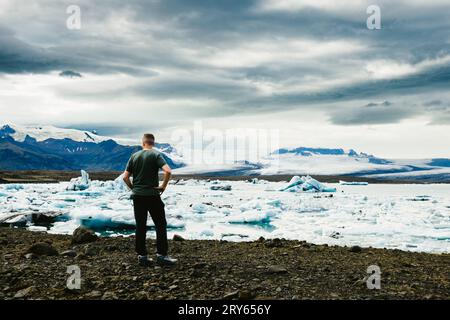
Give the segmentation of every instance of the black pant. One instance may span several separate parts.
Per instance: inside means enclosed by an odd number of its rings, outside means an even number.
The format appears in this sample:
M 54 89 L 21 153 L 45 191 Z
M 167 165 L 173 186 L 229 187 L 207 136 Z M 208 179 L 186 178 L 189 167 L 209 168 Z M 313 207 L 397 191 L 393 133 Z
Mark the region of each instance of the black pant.
M 147 255 L 146 244 L 147 220 L 147 216 L 149 211 L 155 225 L 157 241 L 157 253 L 163 255 L 167 255 L 168 251 L 167 230 L 167 221 L 166 223 L 164 204 L 159 196 L 142 196 L 134 195 L 133 198 L 135 219 L 136 221 L 136 250 L 137 254 L 142 256 Z

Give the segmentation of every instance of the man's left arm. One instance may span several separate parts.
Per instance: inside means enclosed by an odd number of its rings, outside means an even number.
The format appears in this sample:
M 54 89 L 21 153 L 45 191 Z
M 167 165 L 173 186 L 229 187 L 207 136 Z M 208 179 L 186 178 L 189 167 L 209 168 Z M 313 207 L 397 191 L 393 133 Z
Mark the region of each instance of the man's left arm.
M 134 189 L 133 188 L 133 185 L 130 179 L 133 173 L 133 156 L 131 156 L 128 162 L 125 170 L 123 174 L 123 180 L 130 190 Z
M 131 180 L 130 181 L 131 173 L 128 171 L 124 171 L 123 176 L 123 180 L 130 190 L 132 190 L 133 186 Z

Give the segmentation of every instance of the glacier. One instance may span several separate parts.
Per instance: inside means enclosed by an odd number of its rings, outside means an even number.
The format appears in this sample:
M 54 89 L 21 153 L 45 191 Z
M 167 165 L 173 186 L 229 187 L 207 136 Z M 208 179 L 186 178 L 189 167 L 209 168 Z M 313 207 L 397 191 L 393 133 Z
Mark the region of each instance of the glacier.
M 347 246 L 356 245 L 424 252 L 450 252 L 450 184 L 370 184 L 363 187 L 356 185 L 324 184 L 307 177 L 294 177 L 289 183 L 260 180 L 240 181 L 214 181 L 190 179 L 172 182 L 162 197 L 166 205 L 169 237 L 178 234 L 187 239 L 222 239 L 232 241 L 251 241 L 261 237 L 305 240 L 312 243 Z M 115 181 L 91 181 L 87 173 L 72 181 L 48 184 L 0 184 L 0 223 L 26 227 L 31 230 L 59 234 L 70 234 L 80 225 L 88 226 L 103 236 L 133 235 L 135 225 L 130 193 L 119 176 Z M 148 219 L 148 237 L 155 237 L 153 222 Z M 231 190 L 212 190 L 210 186 L 231 185 Z M 302 189 L 306 181 L 310 187 L 314 192 Z M 47 224 L 35 222 L 46 220 Z M 294 192 L 284 192 L 293 188 Z

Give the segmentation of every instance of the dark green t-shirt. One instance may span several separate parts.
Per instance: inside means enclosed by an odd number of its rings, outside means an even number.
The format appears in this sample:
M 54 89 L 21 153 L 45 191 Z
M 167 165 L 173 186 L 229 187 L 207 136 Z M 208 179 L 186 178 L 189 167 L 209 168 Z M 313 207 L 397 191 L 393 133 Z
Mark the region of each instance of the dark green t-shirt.
M 166 165 L 166 162 L 161 153 L 153 149 L 146 150 L 142 150 L 135 153 L 130 157 L 126 170 L 132 174 L 133 178 L 133 194 L 145 196 L 159 195 L 158 190 L 153 189 L 159 186 L 159 169 Z

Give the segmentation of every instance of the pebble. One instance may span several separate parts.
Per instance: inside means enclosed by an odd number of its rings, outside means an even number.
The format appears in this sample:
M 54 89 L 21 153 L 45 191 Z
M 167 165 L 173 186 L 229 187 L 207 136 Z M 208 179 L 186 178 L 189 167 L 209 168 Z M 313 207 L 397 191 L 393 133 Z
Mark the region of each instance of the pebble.
M 29 260 L 37 259 L 37 256 L 36 255 L 32 253 L 29 253 L 25 255 L 25 258 Z
M 34 285 L 29 287 L 18 291 L 14 296 L 15 299 L 20 299 L 25 298 L 31 294 L 35 289 Z
M 104 293 L 102 297 L 102 300 L 118 300 L 118 297 L 114 294 L 116 293 L 108 291 Z
M 84 252 L 85 255 L 89 256 L 93 256 L 97 255 L 98 251 L 96 248 L 91 247 L 87 247 Z
M 267 268 L 267 273 L 278 274 L 288 273 L 287 269 L 281 266 L 276 265 L 272 265 Z
M 239 297 L 239 290 L 232 292 L 224 295 L 223 298 L 223 300 L 231 300 Z
M 243 290 L 239 291 L 239 300 L 250 300 L 254 298 L 255 296 L 255 294 L 250 290 Z
M 61 252 L 61 254 L 59 255 L 64 256 L 71 257 L 75 257 L 77 256 L 77 252 L 74 250 L 68 250 Z
M 99 291 L 96 290 L 92 291 L 87 294 L 86 293 L 86 297 L 93 298 L 93 299 L 102 297 L 102 293 Z

